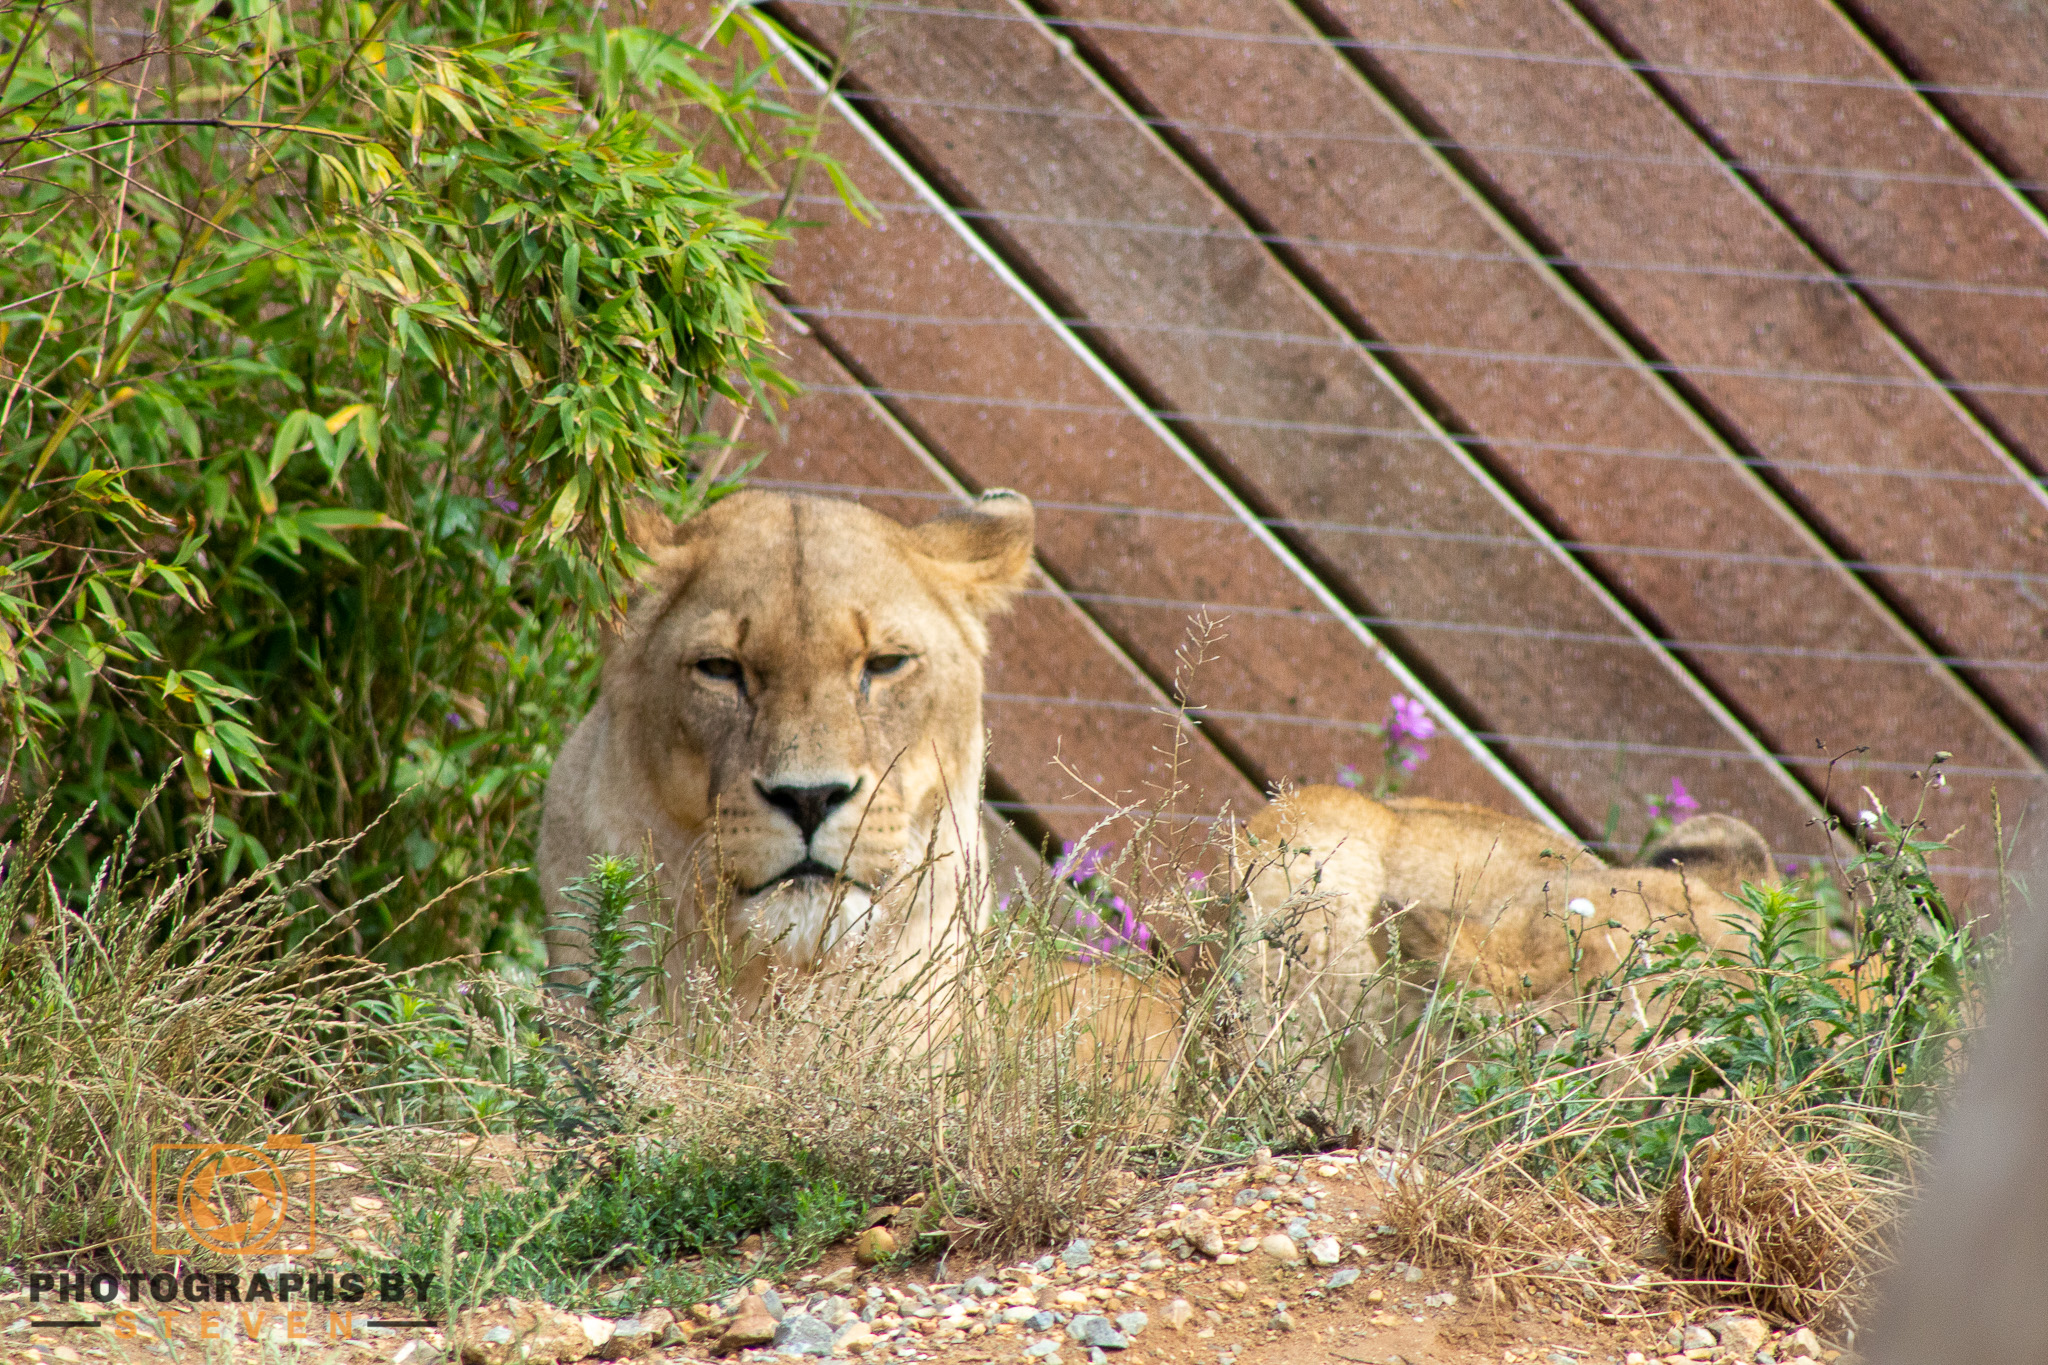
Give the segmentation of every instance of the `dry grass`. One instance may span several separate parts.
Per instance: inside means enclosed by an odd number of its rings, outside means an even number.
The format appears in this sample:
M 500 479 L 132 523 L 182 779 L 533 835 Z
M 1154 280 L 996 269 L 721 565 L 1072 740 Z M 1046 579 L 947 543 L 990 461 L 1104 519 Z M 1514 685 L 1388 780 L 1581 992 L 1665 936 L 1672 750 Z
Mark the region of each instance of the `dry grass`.
M 126 844 L 111 849 L 82 903 L 65 903 L 48 871 L 67 834 L 50 837 L 35 812 L 14 841 L 0 847 L 0 922 L 13 928 L 0 950 L 0 1183 L 1 1254 L 16 1265 L 50 1253 L 126 1262 L 148 1247 L 151 1143 L 234 1141 L 326 1129 L 342 1118 L 336 1103 L 364 1084 L 353 1054 L 348 1005 L 387 978 L 373 965 L 333 952 L 327 938 L 306 931 L 304 890 L 325 880 L 349 844 L 318 845 L 208 900 L 195 893 L 209 848 L 197 845 L 178 865 L 130 869 Z
M 1825 1137 L 1815 1134 L 1817 1114 L 1756 1108 L 1733 1118 L 1689 1151 L 1658 1205 L 1658 1218 L 1679 1266 L 1726 1293 L 1793 1322 L 1821 1321 L 1851 1311 L 1880 1266 L 1885 1238 L 1907 1194 L 1901 1178 L 1884 1175 L 1870 1156 L 1872 1150 L 1902 1146 L 1882 1130 L 1854 1118 L 1837 1119 Z M 1843 1155 L 1859 1147 L 1865 1155 L 1861 1161 Z

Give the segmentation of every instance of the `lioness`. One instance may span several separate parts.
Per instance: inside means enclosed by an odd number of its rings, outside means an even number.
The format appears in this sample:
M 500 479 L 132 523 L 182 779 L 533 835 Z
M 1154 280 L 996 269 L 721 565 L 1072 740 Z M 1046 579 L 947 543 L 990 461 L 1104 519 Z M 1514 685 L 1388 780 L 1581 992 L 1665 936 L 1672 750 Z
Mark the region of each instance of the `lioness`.
M 1447 979 L 1484 988 L 1504 1002 L 1549 1000 L 1616 970 L 1639 933 L 1693 932 L 1711 947 L 1725 941 L 1742 882 L 1770 883 L 1775 875 L 1769 848 L 1754 828 L 1724 815 L 1695 816 L 1652 845 L 1635 866 L 1611 868 L 1574 840 L 1530 821 L 1473 806 L 1417 798 L 1380 802 L 1341 787 L 1312 786 L 1284 794 L 1248 823 L 1240 854 L 1253 907 L 1289 922 L 1280 947 L 1295 969 L 1288 1001 L 1334 1032 L 1395 1018 L 1398 992 L 1382 965 L 1398 956 L 1408 979 Z M 1353 1065 L 1364 1058 L 1364 1039 L 1346 1047 Z
M 676 920 L 665 968 L 672 984 L 719 939 L 741 999 L 758 1001 L 777 970 L 819 970 L 865 950 L 893 971 L 913 970 L 986 921 L 985 838 L 979 812 L 985 744 L 981 701 L 988 618 L 1008 604 L 1030 574 L 1034 512 L 1023 495 L 995 489 L 966 508 L 911 527 L 854 503 L 758 491 L 737 492 L 680 526 L 650 518 L 637 535 L 653 562 L 606 650 L 599 699 L 566 744 L 547 782 L 537 866 L 550 918 L 546 938 L 551 969 L 586 961 L 582 936 L 561 922 L 561 887 L 584 874 L 593 853 L 634 854 L 650 841 Z

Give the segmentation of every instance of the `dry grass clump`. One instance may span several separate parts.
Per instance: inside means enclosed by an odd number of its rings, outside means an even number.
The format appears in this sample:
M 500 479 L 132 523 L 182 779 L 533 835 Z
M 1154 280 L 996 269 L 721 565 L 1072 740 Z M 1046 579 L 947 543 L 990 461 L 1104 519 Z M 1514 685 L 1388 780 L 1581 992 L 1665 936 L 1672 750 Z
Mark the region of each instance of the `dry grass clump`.
M 1757 1110 L 1733 1119 L 1687 1152 L 1658 1205 L 1658 1217 L 1678 1263 L 1691 1274 L 1762 1309 L 1794 1322 L 1817 1321 L 1847 1308 L 1876 1271 L 1882 1237 L 1898 1212 L 1902 1192 L 1898 1180 L 1878 1174 L 1873 1162 L 1844 1156 L 1851 1139 L 1883 1136 L 1852 1119 L 1842 1126 L 1865 1131 L 1832 1133 L 1826 1141 L 1812 1133 L 1816 1115 Z
M 1170 1104 L 1181 1062 L 1181 989 L 1154 958 L 1121 954 L 1077 962 L 1075 939 L 1038 907 L 1059 900 L 1048 875 L 1019 908 L 979 935 L 963 935 L 964 953 L 946 969 L 890 986 L 881 964 L 856 959 L 829 973 L 787 977 L 757 1010 L 738 1010 L 712 967 L 671 995 L 675 1017 L 663 1039 L 627 1048 L 612 1065 L 613 1080 L 636 1102 L 664 1113 L 642 1132 L 647 1140 L 726 1152 L 819 1162 L 857 1198 L 892 1201 L 924 1191 L 928 1230 L 993 1250 L 1035 1245 L 1066 1233 L 1113 1198 L 1136 1147 L 1163 1139 L 1174 1127 Z
M 237 1141 L 321 1130 L 340 1118 L 333 1105 L 361 1080 L 351 1054 L 346 1005 L 385 979 L 374 965 L 336 953 L 320 934 L 306 934 L 303 891 L 324 882 L 349 843 L 320 844 L 299 854 L 298 866 L 328 860 L 293 878 L 287 859 L 209 899 L 199 893 L 211 847 L 202 841 L 174 865 L 133 869 L 126 840 L 113 847 L 80 900 L 60 893 L 49 866 L 78 827 L 51 838 L 37 809 L 0 855 L 0 1031 L 0 1256 L 17 1265 L 51 1253 L 121 1261 L 148 1247 L 151 1144 Z

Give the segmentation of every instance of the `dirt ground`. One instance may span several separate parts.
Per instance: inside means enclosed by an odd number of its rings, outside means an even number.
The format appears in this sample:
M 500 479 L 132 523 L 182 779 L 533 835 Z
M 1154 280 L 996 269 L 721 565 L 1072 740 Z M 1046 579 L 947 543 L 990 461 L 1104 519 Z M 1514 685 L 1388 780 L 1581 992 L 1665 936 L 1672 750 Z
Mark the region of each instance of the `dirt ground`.
M 936 1365 L 1182 1365 L 1616 1365 L 1836 1361 L 1836 1349 L 1776 1324 L 1725 1331 L 1728 1307 L 1678 1305 L 1662 1316 L 1602 1322 L 1532 1304 L 1481 1303 L 1464 1274 L 1406 1264 L 1380 1217 L 1386 1179 L 1376 1154 L 1338 1153 L 1194 1173 L 1130 1190 L 1120 1217 L 1079 1242 L 1019 1260 L 991 1263 L 955 1254 L 941 1261 L 862 1268 L 849 1241 L 800 1275 L 772 1287 L 788 1315 L 830 1293 L 844 1302 L 819 1312 L 871 1317 L 861 1353 L 870 1362 L 932 1362 Z M 413 1304 L 378 1305 L 374 1287 L 357 1305 L 155 1303 L 144 1286 L 139 1305 L 122 1296 L 109 1304 L 29 1303 L 26 1289 L 0 1295 L 0 1360 L 28 1365 L 135 1365 L 164 1358 L 201 1365 L 289 1361 L 314 1365 L 433 1365 L 451 1355 L 447 1326 L 377 1325 L 413 1319 Z M 621 1339 L 590 1351 L 601 1358 L 635 1354 L 646 1365 L 710 1361 L 741 1296 L 715 1304 L 671 1304 L 677 1325 L 643 1353 Z M 334 1160 L 319 1199 L 322 1236 L 377 1255 L 384 1206 Z M 1056 1320 L 1097 1313 L 1113 1321 L 1135 1311 L 1149 1319 L 1099 1362 Z M 1221 1223 L 1224 1252 L 1206 1257 L 1180 1236 L 1183 1215 L 1204 1208 Z M 771 1346 L 727 1355 L 742 1365 L 788 1360 Z M 875 1210 L 876 1223 L 907 1222 L 913 1211 Z M 1722 1328 L 1729 1346 L 1685 1328 L 1695 1325 Z M 585 1319 L 595 1337 L 611 1330 L 611 1320 Z

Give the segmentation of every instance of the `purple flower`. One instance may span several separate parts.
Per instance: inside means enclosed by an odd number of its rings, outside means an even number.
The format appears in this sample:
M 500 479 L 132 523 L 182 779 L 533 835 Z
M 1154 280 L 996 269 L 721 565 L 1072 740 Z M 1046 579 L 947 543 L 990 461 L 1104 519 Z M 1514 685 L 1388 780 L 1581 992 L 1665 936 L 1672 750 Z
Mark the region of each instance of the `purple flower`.
M 501 488 L 495 480 L 488 480 L 485 486 L 484 493 L 485 498 L 500 511 L 508 515 L 516 515 L 520 510 L 520 505 L 508 495 L 507 490 Z
M 1427 749 L 1419 745 L 1409 745 L 1399 765 L 1404 772 L 1411 774 L 1415 773 L 1428 756 Z
M 1397 693 L 1391 699 L 1392 717 L 1387 727 L 1389 738 L 1418 742 L 1427 741 L 1435 735 L 1437 726 L 1422 702 Z
M 1192 885 L 1199 888 L 1204 886 L 1206 882 L 1206 873 L 1199 870 L 1193 870 L 1186 873 L 1186 880 Z
M 1665 803 L 1665 809 L 1688 813 L 1699 811 L 1700 803 L 1690 796 L 1683 783 L 1678 777 L 1672 779 L 1670 793 Z
M 1340 766 L 1337 772 L 1336 780 L 1339 785 L 1348 789 L 1356 790 L 1361 787 L 1363 779 L 1359 769 L 1355 765 L 1345 764 Z

